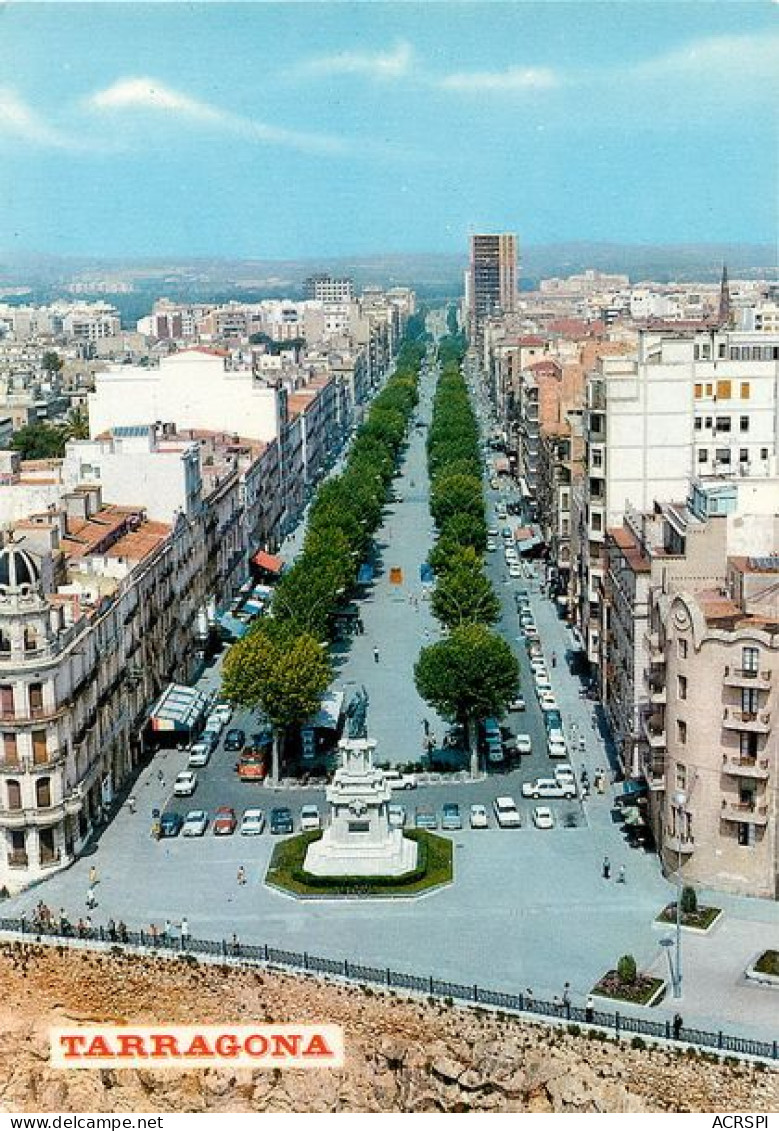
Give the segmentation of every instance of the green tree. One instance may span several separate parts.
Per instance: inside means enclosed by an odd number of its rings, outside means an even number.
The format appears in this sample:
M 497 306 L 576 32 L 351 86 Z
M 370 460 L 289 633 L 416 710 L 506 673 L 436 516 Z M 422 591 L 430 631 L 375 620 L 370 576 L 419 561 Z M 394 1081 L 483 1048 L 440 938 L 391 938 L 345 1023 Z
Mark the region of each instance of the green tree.
M 698 903 L 697 894 L 694 888 L 686 884 L 682 889 L 681 898 L 681 910 L 683 915 L 692 915 L 696 913 L 698 908 Z
M 448 638 L 423 649 L 414 670 L 415 683 L 420 696 L 445 718 L 459 722 L 466 727 L 469 738 L 472 771 L 478 770 L 478 719 L 503 715 L 516 693 L 519 681 L 519 663 L 505 640 L 481 624 L 468 624 L 453 630 Z
M 11 439 L 11 447 L 20 452 L 24 460 L 63 458 L 65 451 L 65 445 L 68 435 L 66 427 L 35 423 L 26 426 L 18 430 Z
M 67 434 L 67 439 L 84 440 L 89 438 L 89 419 L 87 409 L 83 406 L 77 406 L 70 412 L 66 426 Z
M 221 693 L 230 701 L 263 713 L 273 727 L 274 735 L 271 780 L 277 783 L 286 737 L 291 727 L 301 724 L 319 709 L 322 696 L 332 681 L 332 668 L 328 655 L 313 636 L 307 633 L 295 634 L 282 624 L 270 620 L 259 622 L 253 630 L 232 646 L 224 662 Z
M 442 528 L 447 520 L 457 514 L 465 514 L 479 519 L 484 513 L 484 504 L 481 481 L 474 476 L 457 474 L 436 477 L 432 488 L 430 500 L 430 510 L 437 525 Z
M 628 954 L 620 957 L 617 964 L 617 974 L 621 983 L 625 985 L 634 985 L 637 979 L 637 966 L 635 958 L 632 955 Z
M 500 617 L 500 604 L 491 584 L 478 565 L 470 567 L 461 565 L 446 572 L 439 578 L 432 595 L 431 607 L 435 617 L 449 630 L 467 623 L 494 624 Z
M 42 369 L 51 374 L 59 373 L 64 368 L 64 362 L 55 351 L 46 351 L 43 355 L 41 362 Z

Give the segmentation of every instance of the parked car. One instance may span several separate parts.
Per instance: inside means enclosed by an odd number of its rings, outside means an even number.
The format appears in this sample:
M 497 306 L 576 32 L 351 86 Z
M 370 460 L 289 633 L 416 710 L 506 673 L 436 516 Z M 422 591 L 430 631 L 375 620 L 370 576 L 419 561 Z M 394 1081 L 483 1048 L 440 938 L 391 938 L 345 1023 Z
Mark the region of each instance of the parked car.
M 543 711 L 556 710 L 558 705 L 556 698 L 553 692 L 546 690 L 539 694 L 539 704 L 542 710 Z
M 212 825 L 214 835 L 232 835 L 237 827 L 237 820 L 235 812 L 233 808 L 226 806 L 220 806 L 215 810 Z
M 418 806 L 415 811 L 415 827 L 418 829 L 437 829 L 438 825 L 436 813 L 430 806 Z
M 486 548 L 488 552 L 495 552 L 497 549 L 497 542 L 493 539 L 488 539 L 486 544 Z
M 192 745 L 189 752 L 188 759 L 188 766 L 193 767 L 202 767 L 208 764 L 211 756 L 211 744 L 203 741 L 198 741 Z
M 233 708 L 231 704 L 225 701 L 217 701 L 212 708 L 211 715 L 220 719 L 223 727 L 229 723 L 232 717 L 233 712 Z
M 526 733 L 517 733 L 515 740 L 515 749 L 518 754 L 523 755 L 532 753 L 532 743 L 531 736 Z
M 164 838 L 171 837 L 176 837 L 180 833 L 183 823 L 183 818 L 177 812 L 171 811 L 167 811 L 162 814 L 159 822 L 160 832 L 160 837 Z
M 385 781 L 389 786 L 391 790 L 403 789 L 408 790 L 417 788 L 417 779 L 415 775 L 411 773 L 402 773 L 398 770 L 386 769 L 383 771 Z
M 546 695 L 552 694 L 552 687 L 547 674 L 545 673 L 538 673 L 535 678 L 536 691 L 539 698 Z
M 470 816 L 469 814 L 470 825 L 473 829 L 489 827 L 489 823 L 487 811 L 485 806 L 481 804 L 472 804 L 470 807 Z
M 291 810 L 287 807 L 275 807 L 271 810 L 269 826 L 271 834 L 278 835 L 285 835 L 294 832 L 294 823 Z
M 388 817 L 390 828 L 397 828 L 401 829 L 405 827 L 407 816 L 404 806 L 397 804 L 390 804 L 388 807 Z
M 258 808 L 249 808 L 244 811 L 241 821 L 239 833 L 246 836 L 260 835 L 263 831 L 265 826 L 265 819 L 264 812 Z
M 191 796 L 195 791 L 197 784 L 197 774 L 193 771 L 188 770 L 180 772 L 174 781 L 173 792 L 175 796 Z
M 212 711 L 207 717 L 204 730 L 210 732 L 220 735 L 225 724 L 222 712 Z
M 242 753 L 235 767 L 237 773 L 241 781 L 264 781 L 268 773 L 268 760 L 265 754 L 252 748 L 246 748 Z
M 551 759 L 560 758 L 568 758 L 568 749 L 566 744 L 564 741 L 554 740 L 550 737 L 548 743 L 548 754 Z
M 508 573 L 510 578 L 514 579 L 518 578 L 522 576 L 521 568 L 517 562 L 513 561 L 509 563 L 508 569 Z
M 300 827 L 301 831 L 313 831 L 321 828 L 321 819 L 319 811 L 316 805 L 312 804 L 303 805 L 300 812 Z
M 571 764 L 566 762 L 555 767 L 553 776 L 558 782 L 569 784 L 576 787 L 576 777 Z
M 534 825 L 540 829 L 552 829 L 554 826 L 554 817 L 550 808 L 543 806 L 536 806 L 533 810 L 532 817 Z
M 522 784 L 522 796 L 537 799 L 543 798 L 556 799 L 562 798 L 567 799 L 574 799 L 576 792 L 575 785 L 559 782 L 554 778 L 538 778 L 534 782 Z
M 246 736 L 244 731 L 238 728 L 233 728 L 228 731 L 224 743 L 224 749 L 229 752 L 236 752 L 242 750 L 246 741 Z
M 523 626 L 522 630 L 527 638 L 531 640 L 538 640 L 539 636 L 537 627 L 533 624 L 529 625 Z
M 511 712 L 520 712 L 526 710 L 526 701 L 522 693 L 518 693 L 513 700 L 509 703 L 508 710 Z
M 447 803 L 443 805 L 442 812 L 441 829 L 449 831 L 462 829 L 462 820 L 459 805 L 454 803 Z
M 202 810 L 192 810 L 187 813 L 183 823 L 181 834 L 184 837 L 188 837 L 203 836 L 208 825 L 208 815 L 206 811 Z
M 521 818 L 515 802 L 513 798 L 509 796 L 503 796 L 496 798 L 494 804 L 494 809 L 497 822 L 499 827 L 504 828 L 517 828 L 521 827 Z
M 490 527 L 487 531 L 487 535 L 488 539 L 494 539 L 496 540 L 499 536 L 499 530 L 495 527 Z

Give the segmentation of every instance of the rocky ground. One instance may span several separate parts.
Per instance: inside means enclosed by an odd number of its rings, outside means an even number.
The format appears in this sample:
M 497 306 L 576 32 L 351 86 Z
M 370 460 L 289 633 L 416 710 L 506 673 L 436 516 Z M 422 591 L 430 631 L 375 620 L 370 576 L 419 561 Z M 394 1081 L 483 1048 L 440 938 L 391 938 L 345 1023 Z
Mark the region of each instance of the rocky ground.
M 263 1112 L 414 1112 L 418 1111 L 593 1112 L 779 1111 L 779 1073 L 672 1051 L 642 1049 L 495 1016 L 271 972 L 191 965 L 180 958 L 146 958 L 100 953 L 60 953 L 46 946 L 0 946 L 0 1110 L 7 1112 Z M 54 1070 L 48 1064 L 48 1026 L 66 1024 L 271 1022 L 338 1022 L 344 1029 L 348 1063 L 340 1071 L 234 1071 Z

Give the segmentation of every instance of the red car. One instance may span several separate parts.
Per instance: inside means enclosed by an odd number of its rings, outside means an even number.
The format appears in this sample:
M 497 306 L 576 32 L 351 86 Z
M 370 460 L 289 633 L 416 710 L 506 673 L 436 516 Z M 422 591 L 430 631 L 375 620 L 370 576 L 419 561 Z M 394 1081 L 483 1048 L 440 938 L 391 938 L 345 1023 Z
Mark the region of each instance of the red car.
M 221 806 L 215 811 L 213 819 L 213 829 L 214 835 L 230 835 L 234 833 L 237 825 L 237 819 L 234 809 L 226 806 Z

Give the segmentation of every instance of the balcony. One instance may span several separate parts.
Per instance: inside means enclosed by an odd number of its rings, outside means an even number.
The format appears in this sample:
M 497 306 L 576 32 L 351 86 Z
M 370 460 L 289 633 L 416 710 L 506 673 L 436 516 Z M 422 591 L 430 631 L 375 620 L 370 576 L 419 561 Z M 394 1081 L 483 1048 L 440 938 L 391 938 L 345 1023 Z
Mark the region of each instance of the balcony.
M 649 699 L 652 704 L 665 705 L 667 701 L 667 690 L 665 686 L 661 686 L 650 686 L 650 690 Z
M 5 726 L 25 726 L 34 723 L 43 723 L 53 721 L 62 716 L 67 706 L 63 703 L 58 706 L 39 706 L 12 711 L 5 711 L 0 714 L 0 722 Z
M 771 716 L 769 712 L 746 712 L 726 706 L 723 713 L 723 728 L 765 734 L 769 733 Z
M 9 868 L 13 868 L 26 869 L 29 865 L 29 858 L 26 851 L 12 851 L 8 853 L 7 862 Z
M 32 826 L 47 827 L 57 823 L 62 820 L 66 812 L 64 802 L 55 805 L 43 807 L 31 807 L 19 809 L 0 809 L 0 827 L 12 829 L 19 829 Z
M 661 646 L 659 632 L 649 632 L 644 634 L 644 640 L 646 644 L 651 664 L 661 664 L 665 662 L 665 657 L 664 650 Z
M 691 855 L 695 850 L 695 843 L 693 837 L 675 833 L 669 827 L 663 839 L 663 849 L 674 852 L 679 855 Z
M 53 754 L 48 754 L 45 761 L 37 761 L 32 757 L 24 755 L 18 756 L 16 761 L 0 761 L 0 774 L 7 774 L 15 776 L 32 772 L 50 772 L 60 767 L 65 760 L 68 752 L 64 748 Z
M 768 822 L 768 805 L 755 802 L 737 802 L 722 798 L 721 820 L 730 822 L 754 824 L 764 827 Z
M 746 669 L 726 666 L 723 681 L 726 686 L 755 688 L 759 690 L 769 691 L 771 687 L 772 672 L 768 670 Z
M 769 777 L 770 769 L 770 760 L 766 758 L 750 758 L 734 755 L 723 754 L 722 772 L 730 775 L 761 780 L 765 780 Z
M 651 750 L 665 750 L 666 746 L 666 733 L 664 720 L 661 714 L 654 714 L 647 717 L 645 716 L 643 721 L 645 736 Z

